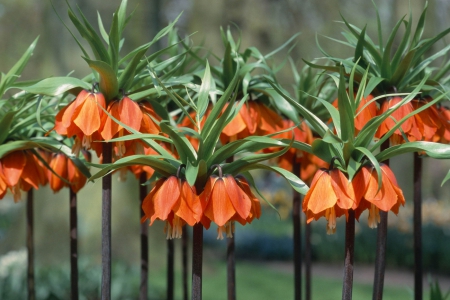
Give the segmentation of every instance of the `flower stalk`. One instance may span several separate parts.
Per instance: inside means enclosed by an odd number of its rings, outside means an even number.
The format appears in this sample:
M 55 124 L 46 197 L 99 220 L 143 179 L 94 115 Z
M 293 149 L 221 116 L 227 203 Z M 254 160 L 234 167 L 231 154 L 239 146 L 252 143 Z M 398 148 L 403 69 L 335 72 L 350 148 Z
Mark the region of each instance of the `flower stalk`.
M 352 299 L 353 276 L 354 262 L 354 252 L 355 230 L 355 213 L 353 209 L 348 209 L 348 219 L 346 223 L 345 240 L 345 251 L 344 274 L 343 283 L 342 300 L 348 300 Z
M 34 200 L 33 189 L 30 189 L 27 194 L 26 214 L 27 230 L 27 250 L 28 254 L 27 275 L 28 300 L 36 300 L 35 289 L 34 264 L 34 222 L 33 211 L 34 213 L 33 202 Z
M 193 241 L 192 264 L 192 287 L 191 300 L 202 300 L 202 269 L 203 247 L 203 224 L 195 224 L 193 227 Z
M 421 215 L 422 205 L 422 190 L 421 186 L 422 182 L 422 159 L 420 158 L 418 153 L 414 153 L 414 173 L 413 177 L 414 183 L 413 208 L 414 238 L 414 299 L 418 300 L 422 299 L 423 295 L 423 278 L 422 255 L 422 219 Z
M 148 225 L 146 221 L 145 222 L 141 222 L 140 227 L 141 256 L 141 275 L 140 288 L 139 299 L 143 300 L 147 299 L 148 295 L 148 261 L 149 257 L 148 250 L 149 247 L 148 242 Z M 139 187 L 140 207 L 139 205 L 140 211 L 140 219 L 142 219 L 145 215 L 142 209 L 142 205 L 145 198 L 147 194 L 147 185 L 143 185 L 146 181 L 146 173 L 142 172 L 139 179 Z
M 101 294 L 102 300 L 111 299 L 111 207 L 112 193 L 111 195 L 112 187 L 112 175 L 108 174 L 102 178 L 102 271 Z M 103 146 L 103 163 L 107 164 L 112 162 L 112 143 L 105 143 Z
M 301 265 L 302 261 L 301 256 L 301 217 L 300 219 L 301 204 L 300 193 L 293 191 L 293 209 L 292 213 L 293 223 L 293 241 L 294 263 L 294 300 L 300 300 L 302 297 L 302 290 Z M 293 166 L 293 174 L 300 174 L 300 163 L 296 161 L 296 157 L 294 157 Z
M 70 262 L 71 270 L 70 274 L 71 286 L 71 300 L 76 300 L 79 298 L 78 285 L 78 253 L 77 242 L 78 237 L 77 222 L 78 224 L 77 215 L 77 192 L 76 194 L 70 186 L 69 189 L 70 211 L 69 221 L 70 233 Z

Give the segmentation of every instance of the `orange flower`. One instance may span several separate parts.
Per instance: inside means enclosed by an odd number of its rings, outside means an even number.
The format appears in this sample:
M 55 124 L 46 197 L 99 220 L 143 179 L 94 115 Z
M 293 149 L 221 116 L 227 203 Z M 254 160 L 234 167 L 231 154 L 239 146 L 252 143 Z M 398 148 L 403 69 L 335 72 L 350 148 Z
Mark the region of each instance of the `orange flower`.
M 441 143 L 445 143 L 446 144 L 450 142 L 450 111 L 447 107 L 441 106 L 437 108 L 438 112 L 438 119 L 441 126 L 436 133 L 436 138 L 440 138 L 437 140 Z
M 369 227 L 376 228 L 378 223 L 380 222 L 379 209 L 386 212 L 390 210 L 397 214 L 400 206 L 405 204 L 405 200 L 402 192 L 397 183 L 395 176 L 387 164 L 380 164 L 382 174 L 381 178 L 382 182 L 380 191 L 378 188 L 378 177 L 374 168 L 370 166 L 364 166 L 355 176 L 352 183 L 354 188 L 355 198 L 355 202 L 353 207 L 355 211 L 355 216 L 358 221 L 361 214 L 365 209 L 369 209 L 369 217 L 368 219 Z
M 78 193 L 81 188 L 86 184 L 87 179 L 67 156 L 61 153 L 53 154 L 49 165 L 56 174 L 48 170 L 48 179 L 50 184 L 50 188 L 55 192 L 57 192 L 63 188 L 69 186 L 68 182 L 70 183 L 70 187 L 74 193 Z M 67 182 L 63 181 L 64 178 Z
M 157 219 L 166 221 L 167 239 L 180 238 L 182 233 L 182 226 L 186 223 L 191 226 L 200 221 L 202 216 L 202 206 L 196 192 L 195 187 L 191 187 L 185 180 L 180 179 L 175 176 L 171 176 L 168 178 L 162 178 L 158 180 L 153 188 L 144 200 L 142 207 L 145 214 L 142 220 L 150 219 L 150 226 Z
M 252 211 L 252 202 L 254 202 L 254 196 L 249 196 L 237 183 L 235 179 L 230 175 L 220 176 L 212 175 L 208 180 L 203 191 L 200 196 L 201 201 L 204 206 L 204 216 L 218 225 L 218 238 L 223 239 L 223 234 L 225 231 L 228 237 L 232 237 L 232 221 L 237 221 L 243 223 L 247 222 L 252 219 L 253 214 L 257 215 L 257 207 Z M 242 180 L 241 185 L 246 189 L 245 184 Z
M 413 106 L 410 102 L 401 106 L 394 111 L 388 118 L 383 121 L 378 129 L 376 137 L 381 137 L 385 134 L 392 128 L 404 117 L 410 113 L 414 110 Z M 422 135 L 419 129 L 415 118 L 411 117 L 404 122 L 400 127 L 407 136 L 410 141 L 419 141 L 422 139 Z M 384 101 L 379 112 L 379 116 L 383 114 L 390 108 L 401 102 L 403 99 L 400 97 L 394 97 Z M 396 129 L 390 139 L 391 143 L 395 145 L 404 142 L 404 140 L 399 129 Z M 396 121 L 392 120 L 393 117 Z
M 325 169 L 319 169 L 316 173 L 312 181 L 311 186 L 308 192 L 305 196 L 302 207 L 306 215 L 308 224 L 314 219 L 317 220 L 324 215 L 327 220 L 327 234 L 333 234 L 336 230 L 336 218 L 344 215 L 348 216 L 348 209 L 352 208 L 354 201 L 354 196 L 353 187 L 343 173 L 338 169 L 327 170 Z
M 280 131 L 283 127 L 283 118 L 274 111 L 259 101 L 249 101 L 244 104 L 239 112 L 231 122 L 226 125 L 221 135 L 220 139 L 223 145 L 224 144 L 253 135 L 264 135 L 274 133 Z M 227 106 L 223 107 L 225 111 Z
M 5 193 L 4 189 L 5 183 L 8 188 L 9 187 L 14 196 L 14 201 L 16 202 L 20 200 L 21 196 L 21 190 L 28 191 L 31 187 L 38 189 L 40 185 L 45 185 L 47 181 L 45 177 L 45 173 L 43 169 L 43 166 L 34 155 L 31 151 L 18 150 L 8 154 L 0 160 L 0 168 L 1 170 L 0 181 L 5 182 L 0 184 L 0 195 Z
M 439 114 L 434 104 L 426 109 L 414 115 L 419 130 L 422 136 L 422 140 L 428 141 L 435 142 L 439 141 L 440 137 L 436 134 L 440 127 L 444 126 L 440 121 Z M 423 99 L 413 99 L 411 102 L 414 109 L 415 110 L 427 104 L 431 99 L 430 97 L 427 97 Z
M 100 93 L 95 93 L 84 90 L 78 94 L 78 97 L 65 107 L 56 115 L 54 128 L 57 133 L 61 135 L 65 135 L 69 137 L 76 136 L 73 148 L 73 153 L 78 154 L 82 147 L 86 149 L 91 149 L 92 142 L 99 139 L 98 131 L 101 129 L 102 123 L 102 118 L 104 114 L 102 107 L 105 108 L 106 104 L 104 96 Z
M 107 110 L 115 119 L 141 133 L 148 133 L 157 134 L 161 131 L 159 127 L 152 119 L 160 120 L 149 103 L 139 104 L 127 97 L 124 97 L 120 100 L 112 101 L 108 106 Z M 122 157 L 126 155 L 139 154 L 144 154 L 144 145 L 141 141 L 135 140 L 129 141 L 119 141 L 113 143 L 114 159 Z M 120 137 L 130 133 L 129 131 L 105 114 L 103 117 L 102 121 L 104 125 L 100 133 L 104 140 L 107 141 L 113 138 Z

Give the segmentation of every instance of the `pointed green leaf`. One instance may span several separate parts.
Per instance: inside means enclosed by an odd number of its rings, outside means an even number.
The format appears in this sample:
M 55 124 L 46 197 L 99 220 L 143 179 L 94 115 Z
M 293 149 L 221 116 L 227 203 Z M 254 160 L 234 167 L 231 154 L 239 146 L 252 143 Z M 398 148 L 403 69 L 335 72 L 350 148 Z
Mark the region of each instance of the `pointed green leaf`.
M 84 58 L 87 62 L 91 68 L 98 72 L 100 76 L 100 80 L 99 87 L 100 85 L 100 90 L 104 95 L 107 101 L 107 102 L 117 96 L 119 90 L 118 81 L 115 73 L 111 66 L 106 63 L 102 61 L 96 60 L 98 61 L 91 60 L 87 58 Z

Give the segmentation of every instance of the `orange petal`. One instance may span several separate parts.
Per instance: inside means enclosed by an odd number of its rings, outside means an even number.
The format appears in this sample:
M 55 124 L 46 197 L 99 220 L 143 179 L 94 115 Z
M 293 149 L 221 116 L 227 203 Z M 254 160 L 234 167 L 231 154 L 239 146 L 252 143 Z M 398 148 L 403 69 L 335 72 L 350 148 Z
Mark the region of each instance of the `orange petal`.
M 50 163 L 50 166 L 53 171 L 60 176 L 59 177 L 52 172 L 49 169 L 49 182 L 51 189 L 55 192 L 56 192 L 63 188 L 66 184 L 61 178 L 59 178 L 61 177 L 67 179 L 67 159 L 64 154 L 56 154 L 53 158 Z
M 23 170 L 21 178 L 36 189 L 38 189 L 40 184 L 45 183 L 45 179 L 42 178 L 42 176 L 45 176 L 44 171 L 42 168 L 37 162 L 35 157 L 32 153 L 26 152 L 27 162 Z
M 326 170 L 319 170 L 314 178 L 311 186 L 308 192 L 305 197 L 304 202 L 307 206 L 307 210 L 311 210 L 312 213 L 317 214 L 324 211 L 328 208 L 333 207 L 336 203 L 338 199 L 332 187 L 331 177 Z M 314 183 L 314 179 L 316 180 Z
M 240 132 L 244 130 L 247 126 L 242 117 L 240 113 L 238 113 L 225 127 L 222 132 L 225 135 L 229 137 L 237 135 Z M 244 108 L 245 107 L 241 108 L 244 109 Z
M 355 195 L 352 184 L 350 184 L 344 174 L 338 169 L 334 169 L 330 171 L 330 173 L 332 186 L 336 195 L 338 199 L 336 204 L 342 209 L 350 209 L 353 205 L 355 201 Z
M 74 115 L 75 112 L 79 106 L 85 102 L 86 98 L 88 98 L 89 97 L 91 93 L 85 90 L 82 90 L 78 95 L 75 100 L 68 104 L 62 116 L 62 125 L 67 128 L 73 123 Z
M 151 219 L 152 223 L 157 217 L 161 220 L 166 220 L 168 216 L 175 204 L 179 201 L 181 192 L 180 187 L 179 179 L 175 176 L 171 176 L 165 180 L 161 187 L 157 190 L 153 197 L 153 201 L 155 212 Z
M 235 210 L 228 195 L 225 184 L 223 178 L 218 178 L 215 183 L 209 200 L 204 213 L 209 219 L 213 221 L 219 226 L 225 225 L 235 213 Z
M 119 124 L 114 121 L 106 114 L 104 114 L 102 120 L 102 122 L 104 125 L 101 131 L 101 135 L 103 139 L 107 141 L 113 138 L 113 137 L 119 130 Z M 109 106 L 108 109 L 108 113 L 114 117 L 115 119 L 120 120 L 119 113 L 119 105 L 117 101 L 113 101 Z
M 96 131 L 100 129 L 101 120 L 100 116 L 98 112 L 98 105 L 95 98 L 95 94 L 90 94 L 74 113 L 74 122 L 80 129 L 85 135 L 90 136 Z
M 3 169 L 3 173 L 6 181 L 10 187 L 15 186 L 18 182 L 22 174 L 24 168 L 26 164 L 26 157 L 23 151 L 19 150 L 8 154 L 1 159 Z
M 167 178 L 160 178 L 155 184 L 155 185 L 150 192 L 144 199 L 142 206 L 142 209 L 145 215 L 141 220 L 143 223 L 146 219 L 150 219 L 151 221 L 150 225 L 153 223 L 154 219 L 152 218 L 155 213 L 154 205 L 153 200 L 155 194 L 161 187 L 164 183 L 166 179 Z
M 138 131 L 140 127 L 142 119 L 142 112 L 139 107 L 139 105 L 128 97 L 125 97 L 119 101 L 119 120 L 126 125 Z
M 74 164 L 71 159 L 67 159 L 67 163 L 68 179 L 71 185 L 70 187 L 74 193 L 77 193 L 83 188 L 87 181 L 87 179 Z
M 241 218 L 246 219 L 250 212 L 251 206 L 251 202 L 249 198 L 242 197 L 242 191 L 236 183 L 236 182 L 232 175 L 226 175 L 223 180 L 225 184 L 226 191 L 236 212 L 240 215 Z

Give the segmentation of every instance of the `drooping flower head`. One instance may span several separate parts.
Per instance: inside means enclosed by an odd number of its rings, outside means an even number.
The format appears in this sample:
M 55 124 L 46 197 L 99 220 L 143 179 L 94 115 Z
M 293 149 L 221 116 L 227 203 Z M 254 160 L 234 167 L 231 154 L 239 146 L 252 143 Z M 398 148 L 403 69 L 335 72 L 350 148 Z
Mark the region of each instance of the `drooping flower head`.
M 90 149 L 93 147 L 93 141 L 100 141 L 101 137 L 98 132 L 102 127 L 102 120 L 104 113 L 103 111 L 106 107 L 106 103 L 103 94 L 91 92 L 92 91 L 82 90 L 74 100 L 61 110 L 58 113 L 55 118 L 55 124 L 54 129 L 58 134 L 70 137 L 75 136 L 75 142 L 73 148 L 73 153 L 77 156 L 81 148 Z
M 395 176 L 387 164 L 380 164 L 381 174 L 381 187 L 379 184 L 377 173 L 374 167 L 370 166 L 363 166 L 355 176 L 352 182 L 354 188 L 355 200 L 353 208 L 355 211 L 355 216 L 358 221 L 362 212 L 367 209 L 369 210 L 368 225 L 372 228 L 376 228 L 380 220 L 379 211 L 381 210 L 386 212 L 391 211 L 398 215 L 400 205 L 405 205 L 405 199 L 401 190 L 397 183 Z
M 75 165 L 64 153 L 60 153 L 53 154 L 49 164 L 53 172 L 51 170 L 47 170 L 47 174 L 50 187 L 54 192 L 58 192 L 60 190 L 64 187 L 70 187 L 74 193 L 78 193 L 81 189 L 86 184 L 87 178 L 82 173 Z M 83 151 L 83 156 L 84 154 L 86 160 L 89 161 L 89 154 L 85 151 Z
M 339 169 L 335 168 L 334 169 L 331 163 L 330 169 L 319 169 L 312 180 L 310 188 L 303 201 L 302 208 L 306 215 L 308 224 L 314 219 L 316 220 L 324 216 L 327 220 L 327 234 L 333 234 L 336 230 L 336 218 L 343 215 L 348 216 L 348 209 L 351 209 L 354 204 L 354 196 L 353 187 L 346 176 Z
M 186 224 L 192 226 L 201 220 L 203 210 L 198 196 L 197 196 L 195 187 L 191 187 L 186 180 L 179 178 L 179 168 L 177 176 L 163 177 L 158 180 L 150 192 L 143 201 L 142 208 L 145 214 L 141 221 L 150 220 L 150 226 L 157 219 L 167 222 L 165 230 L 168 239 L 176 238 L 180 238 L 182 233 L 182 226 Z
M 244 225 L 251 222 L 255 217 L 259 219 L 260 213 L 260 205 L 258 201 L 251 191 L 247 182 L 242 176 L 236 179 L 231 174 L 223 175 L 220 165 L 218 167 L 219 171 L 219 175 L 210 175 L 204 189 L 200 196 L 201 201 L 204 208 L 204 215 L 209 221 L 217 224 L 218 228 L 218 239 L 223 239 L 223 233 L 226 233 L 227 237 L 232 237 L 234 229 L 233 221 L 237 221 Z
M 283 120 L 280 115 L 260 101 L 249 101 L 243 105 L 234 119 L 223 129 L 220 139 L 223 144 L 236 140 L 245 138 L 245 137 L 253 135 L 265 135 L 275 133 L 282 130 L 283 126 Z M 222 109 L 225 110 L 227 106 Z
M 10 153 L 0 159 L 0 195 L 4 196 L 6 187 L 8 187 L 13 194 L 15 202 L 19 201 L 21 198 L 21 191 L 27 191 L 33 188 L 38 189 L 40 185 L 44 185 L 47 183 L 46 174 L 43 165 L 33 153 L 31 150 L 18 150 Z

